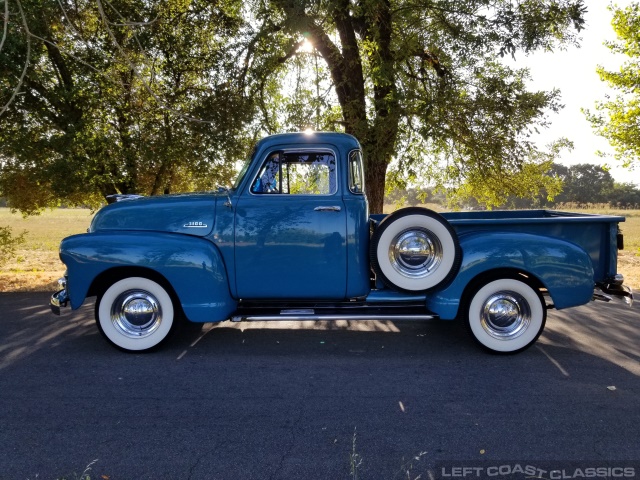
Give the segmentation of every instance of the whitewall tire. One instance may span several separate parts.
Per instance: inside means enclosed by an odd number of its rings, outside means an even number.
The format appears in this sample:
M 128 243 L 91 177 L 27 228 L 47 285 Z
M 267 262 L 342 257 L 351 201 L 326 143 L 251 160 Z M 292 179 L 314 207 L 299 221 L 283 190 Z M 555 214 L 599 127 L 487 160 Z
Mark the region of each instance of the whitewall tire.
M 472 335 L 482 346 L 494 352 L 501 353 L 514 353 L 524 350 L 534 343 L 543 331 L 546 321 L 546 306 L 541 293 L 523 281 L 510 278 L 503 278 L 488 282 L 476 290 L 465 307 L 467 324 Z
M 371 263 L 375 273 L 390 287 L 401 291 L 418 292 L 429 290 L 446 283 L 455 276 L 461 263 L 462 255 L 456 233 L 442 216 L 428 209 L 412 207 L 399 210 L 384 218 L 372 235 L 370 255 Z
M 117 348 L 128 351 L 141 351 L 148 350 L 160 344 L 169 334 L 173 328 L 175 316 L 173 303 L 169 294 L 161 285 L 149 279 L 141 277 L 129 277 L 113 283 L 99 299 L 96 305 L 96 322 L 101 333 Z

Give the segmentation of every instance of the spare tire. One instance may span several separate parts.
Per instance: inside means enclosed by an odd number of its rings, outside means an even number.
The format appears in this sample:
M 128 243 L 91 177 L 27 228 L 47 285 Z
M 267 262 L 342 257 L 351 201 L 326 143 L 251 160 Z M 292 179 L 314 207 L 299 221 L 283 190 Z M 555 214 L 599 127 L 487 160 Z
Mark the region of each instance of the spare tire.
M 373 233 L 370 246 L 370 259 L 373 270 L 388 287 L 401 291 L 416 292 L 429 290 L 447 283 L 455 276 L 461 264 L 462 254 L 456 233 L 445 218 L 433 211 L 417 207 L 411 207 L 398 210 L 383 219 Z

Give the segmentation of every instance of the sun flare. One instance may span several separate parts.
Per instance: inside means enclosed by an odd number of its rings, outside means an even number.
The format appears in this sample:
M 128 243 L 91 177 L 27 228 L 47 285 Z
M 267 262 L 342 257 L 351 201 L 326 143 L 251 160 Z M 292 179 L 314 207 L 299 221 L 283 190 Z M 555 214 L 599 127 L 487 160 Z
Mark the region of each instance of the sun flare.
M 313 52 L 314 48 L 313 44 L 307 39 L 305 38 L 302 43 L 298 49 L 298 52 L 305 53 L 309 53 Z

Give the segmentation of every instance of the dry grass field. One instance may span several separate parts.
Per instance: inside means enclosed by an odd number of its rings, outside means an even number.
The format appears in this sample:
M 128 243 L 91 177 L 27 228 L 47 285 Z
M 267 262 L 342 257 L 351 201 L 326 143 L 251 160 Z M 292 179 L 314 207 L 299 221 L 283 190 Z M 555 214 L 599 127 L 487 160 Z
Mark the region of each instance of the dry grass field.
M 58 258 L 58 248 L 60 240 L 65 236 L 85 232 L 91 222 L 92 214 L 89 210 L 75 209 L 60 209 L 44 212 L 38 216 L 24 219 L 18 214 L 12 214 L 9 209 L 0 208 L 0 226 L 12 226 L 14 235 L 27 230 L 26 241 L 17 251 L 16 256 L 0 269 L 0 292 L 21 291 L 52 291 L 57 288 L 56 281 L 64 272 L 64 266 Z M 625 276 L 625 282 L 635 290 L 640 290 L 640 210 L 617 211 L 613 210 L 581 210 L 581 212 L 614 214 L 625 216 L 627 222 L 620 224 L 625 236 L 625 250 L 619 253 L 619 272 Z M 434 204 L 427 207 L 434 208 Z
M 15 256 L 6 264 L 0 267 L 0 292 L 17 291 L 50 291 L 57 288 L 56 280 L 63 275 L 65 268 L 58 258 L 58 249 L 61 239 L 67 236 L 85 232 L 89 226 L 93 215 L 89 210 L 77 209 L 59 209 L 43 212 L 41 215 L 25 219 L 19 214 L 12 214 L 8 208 L 0 208 L 0 226 L 9 225 L 13 230 L 14 235 L 27 231 L 25 243 L 19 246 Z

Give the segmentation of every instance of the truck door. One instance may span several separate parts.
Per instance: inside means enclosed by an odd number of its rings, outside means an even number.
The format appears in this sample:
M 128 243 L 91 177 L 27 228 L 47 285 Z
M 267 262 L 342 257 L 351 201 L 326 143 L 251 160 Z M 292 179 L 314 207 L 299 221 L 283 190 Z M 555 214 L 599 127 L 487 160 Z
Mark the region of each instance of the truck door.
M 236 210 L 235 235 L 235 255 L 237 290 L 240 299 L 344 299 L 346 295 L 347 261 L 346 234 L 346 213 L 338 185 L 338 171 L 335 152 L 323 149 L 278 150 L 268 154 L 244 194 L 239 198 Z

